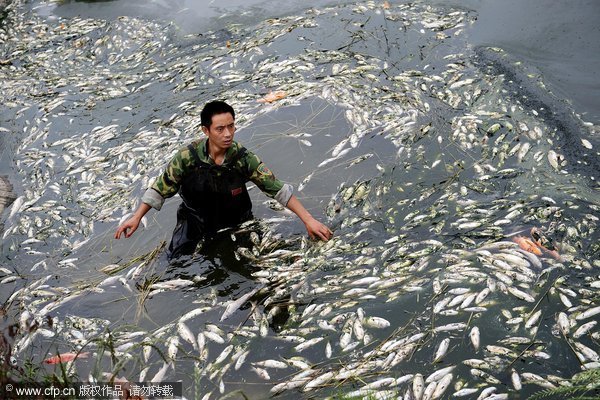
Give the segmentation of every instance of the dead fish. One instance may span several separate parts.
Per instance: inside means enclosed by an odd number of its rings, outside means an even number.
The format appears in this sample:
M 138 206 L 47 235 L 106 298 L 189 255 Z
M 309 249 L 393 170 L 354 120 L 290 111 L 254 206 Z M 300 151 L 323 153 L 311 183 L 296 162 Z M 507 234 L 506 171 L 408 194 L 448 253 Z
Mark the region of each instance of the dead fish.
M 221 322 L 228 318 L 230 316 L 236 311 L 253 296 L 260 290 L 265 286 L 262 285 L 252 290 L 248 293 L 240 297 L 238 300 L 230 302 L 223 313 L 220 319 Z
M 185 279 L 175 279 L 163 282 L 159 282 L 152 284 L 149 288 L 154 290 L 158 289 L 173 290 L 188 286 L 195 284 L 193 281 Z
M 471 330 L 469 335 L 472 343 L 476 351 L 478 351 L 480 344 L 480 332 L 478 327 L 473 327 Z
M 442 341 L 438 347 L 434 358 L 433 363 L 439 362 L 446 354 L 449 347 L 450 341 L 449 337 L 442 340 Z
M 580 326 L 573 334 L 573 338 L 579 338 L 587 333 L 593 328 L 597 325 L 597 321 L 592 321 L 587 323 Z

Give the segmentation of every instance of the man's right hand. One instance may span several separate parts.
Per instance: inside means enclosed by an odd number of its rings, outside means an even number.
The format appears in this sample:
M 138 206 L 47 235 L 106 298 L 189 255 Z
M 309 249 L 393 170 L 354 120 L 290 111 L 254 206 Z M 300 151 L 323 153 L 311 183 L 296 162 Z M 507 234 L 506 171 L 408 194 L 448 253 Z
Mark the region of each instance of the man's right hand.
M 137 229 L 142 219 L 145 215 L 151 208 L 148 204 L 142 202 L 132 217 L 131 217 L 121 224 L 117 229 L 114 236 L 115 239 L 119 239 L 124 232 L 126 238 L 129 238 Z
M 130 237 L 138 228 L 140 222 L 140 218 L 137 218 L 134 214 L 134 216 L 128 219 L 119 226 L 116 231 L 114 238 L 119 240 L 121 236 L 124 232 L 126 238 Z

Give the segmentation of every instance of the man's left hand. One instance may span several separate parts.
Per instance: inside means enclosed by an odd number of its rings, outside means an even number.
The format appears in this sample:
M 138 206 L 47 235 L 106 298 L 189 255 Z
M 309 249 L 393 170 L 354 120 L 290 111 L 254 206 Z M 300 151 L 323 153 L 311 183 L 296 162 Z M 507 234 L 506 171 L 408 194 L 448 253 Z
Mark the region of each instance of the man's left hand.
M 332 237 L 333 233 L 328 227 L 319 221 L 313 218 L 311 218 L 305 225 L 310 238 L 313 239 L 319 239 L 324 241 L 328 241 Z

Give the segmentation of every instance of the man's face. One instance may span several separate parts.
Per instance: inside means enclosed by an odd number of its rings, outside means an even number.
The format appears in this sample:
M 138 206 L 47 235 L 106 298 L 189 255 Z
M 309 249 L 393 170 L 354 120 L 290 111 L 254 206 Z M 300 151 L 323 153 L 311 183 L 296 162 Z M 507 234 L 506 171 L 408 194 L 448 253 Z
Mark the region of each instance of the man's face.
M 211 120 L 211 124 L 208 128 L 203 126 L 202 129 L 207 136 L 208 136 L 210 145 L 214 147 L 215 151 L 219 149 L 224 150 L 231 146 L 234 138 L 235 128 L 234 118 L 231 113 L 214 114 Z

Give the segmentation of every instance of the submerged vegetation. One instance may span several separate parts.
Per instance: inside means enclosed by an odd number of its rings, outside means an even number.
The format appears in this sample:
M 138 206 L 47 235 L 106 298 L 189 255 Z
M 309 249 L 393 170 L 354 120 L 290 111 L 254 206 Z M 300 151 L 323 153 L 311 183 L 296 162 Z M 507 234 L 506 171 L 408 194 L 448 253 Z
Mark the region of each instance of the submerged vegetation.
M 567 385 L 556 388 L 543 390 L 530 397 L 529 400 L 538 400 L 548 398 L 567 398 L 575 400 L 595 400 L 600 399 L 600 369 L 587 370 L 574 375 L 570 381 L 570 385 Z

